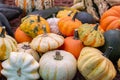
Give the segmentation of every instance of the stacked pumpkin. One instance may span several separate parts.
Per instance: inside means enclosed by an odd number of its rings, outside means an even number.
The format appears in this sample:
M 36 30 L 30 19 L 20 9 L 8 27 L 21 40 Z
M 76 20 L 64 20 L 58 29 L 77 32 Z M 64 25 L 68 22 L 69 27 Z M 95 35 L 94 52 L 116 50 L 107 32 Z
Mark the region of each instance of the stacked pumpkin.
M 102 78 L 104 80 L 111 80 L 115 78 L 116 74 L 116 70 L 114 67 L 113 63 L 117 62 L 117 61 L 119 57 L 115 51 L 120 48 L 118 44 L 116 49 L 114 48 L 112 41 L 111 43 L 110 41 L 111 37 L 115 38 L 114 39 L 118 38 L 119 34 L 120 30 L 113 30 L 107 31 L 103 33 L 99 27 L 99 26 L 101 27 L 102 26 L 98 24 L 94 24 L 97 23 L 95 21 L 91 22 L 92 18 L 94 20 L 92 16 L 83 12 L 74 12 L 69 11 L 71 15 L 67 15 L 60 18 L 56 17 L 46 19 L 41 16 L 35 14 L 33 15 L 28 15 L 23 18 L 20 25 L 19 26 L 15 33 L 15 38 L 17 42 L 13 42 L 18 46 L 15 46 L 16 50 L 16 52 L 11 51 L 11 54 L 10 51 L 8 57 L 3 60 L 6 60 L 2 62 L 2 66 L 3 68 L 1 72 L 8 80 L 14 80 L 18 78 L 21 80 L 36 80 L 40 78 L 40 77 L 45 80 L 71 80 L 75 77 L 77 70 L 83 75 L 85 79 L 90 80 L 94 80 L 92 79 L 98 80 Z M 85 23 L 85 18 L 81 17 L 81 13 L 85 15 L 88 15 L 91 20 L 87 20 Z M 97 49 L 99 47 L 102 47 L 101 49 L 104 51 L 102 52 Z M 115 42 L 119 43 L 118 39 L 114 41 L 113 42 Z M 23 33 L 22 34 L 22 35 L 18 33 L 19 32 Z M 2 49 L 6 49 L 3 46 Z M 106 52 L 106 50 L 109 46 L 109 48 Z M 20 40 L 19 37 L 22 37 Z M 27 39 L 22 39 L 22 38 L 26 38 Z M 102 49 L 104 46 L 105 49 Z M 117 35 L 116 36 L 112 36 L 113 35 Z M 116 43 L 114 44 L 116 47 Z M 4 31 L 1 32 L 4 33 Z M 17 44 L 18 41 L 19 44 Z M 111 35 L 110 37 L 108 36 Z M 13 74 L 10 73 L 12 72 Z

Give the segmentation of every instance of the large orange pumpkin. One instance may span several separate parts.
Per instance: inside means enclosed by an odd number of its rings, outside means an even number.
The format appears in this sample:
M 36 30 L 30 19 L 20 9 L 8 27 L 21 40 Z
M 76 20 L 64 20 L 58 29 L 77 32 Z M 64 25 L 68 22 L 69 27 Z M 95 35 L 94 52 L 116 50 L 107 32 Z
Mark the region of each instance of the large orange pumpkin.
M 59 48 L 69 52 L 73 54 L 76 59 L 78 59 L 78 58 L 80 54 L 81 50 L 84 46 L 82 42 L 81 40 L 80 42 L 78 31 L 79 30 L 75 29 L 74 36 L 66 37 L 64 41 L 64 44 Z
M 20 29 L 19 27 L 18 27 L 15 32 L 14 34 L 16 41 L 20 43 L 23 42 L 31 42 L 32 38 L 25 33 L 21 30 Z
M 73 36 L 74 32 L 74 30 L 80 26 L 82 24 L 81 21 L 80 21 L 77 19 L 76 18 L 77 13 L 72 17 L 69 16 L 61 18 L 58 22 L 58 26 L 61 33 L 66 36 Z
M 115 6 L 111 8 L 104 13 L 103 14 L 101 17 L 100 22 L 100 27 L 105 31 L 112 29 L 120 28 L 120 6 Z

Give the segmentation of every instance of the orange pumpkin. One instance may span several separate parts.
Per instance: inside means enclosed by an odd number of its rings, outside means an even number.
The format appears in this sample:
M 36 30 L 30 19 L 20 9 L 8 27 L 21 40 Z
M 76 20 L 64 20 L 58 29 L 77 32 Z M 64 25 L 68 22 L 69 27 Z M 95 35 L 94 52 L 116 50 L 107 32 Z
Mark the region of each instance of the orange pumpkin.
M 30 37 L 25 33 L 21 30 L 20 29 L 19 27 L 18 27 L 15 32 L 14 34 L 16 41 L 20 43 L 23 42 L 31 42 L 32 38 Z
M 69 16 L 61 18 L 58 22 L 58 26 L 61 33 L 66 36 L 73 36 L 74 32 L 74 30 L 80 26 L 82 24 L 80 20 L 79 22 L 79 20 L 75 18 L 77 14 L 77 13 L 72 17 Z
M 80 41 L 78 33 L 78 31 L 79 30 L 75 29 L 74 36 L 66 37 L 64 41 L 64 43 L 61 47 L 61 49 L 62 49 L 69 52 L 73 54 L 76 59 L 78 59 L 79 56 L 81 51 L 84 46 L 82 43 L 82 41 Z
M 100 22 L 100 27 L 105 31 L 112 29 L 120 28 L 120 6 L 115 6 L 111 8 L 104 13 L 103 14 L 101 17 Z

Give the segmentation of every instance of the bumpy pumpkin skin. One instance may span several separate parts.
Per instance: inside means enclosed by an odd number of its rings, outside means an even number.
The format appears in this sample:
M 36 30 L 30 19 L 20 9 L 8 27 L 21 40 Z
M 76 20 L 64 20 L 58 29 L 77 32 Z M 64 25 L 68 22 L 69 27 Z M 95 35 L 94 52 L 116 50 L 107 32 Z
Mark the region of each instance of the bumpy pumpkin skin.
M 87 79 L 85 80 L 94 80 L 92 79 L 97 80 L 112 80 L 114 79 L 116 75 L 116 71 L 114 67 L 114 66 L 111 61 L 102 55 L 102 52 L 95 48 L 91 47 L 84 47 L 81 52 L 79 57 L 78 60 L 77 65 L 78 63 L 78 69 L 82 75 Z
M 82 23 L 80 23 L 82 22 L 76 19 L 74 21 L 73 18 L 69 16 L 66 17 L 64 17 L 59 20 L 58 25 L 60 31 L 63 35 L 68 36 L 73 36 L 74 32 L 74 30 L 78 28 L 80 26 L 81 26 Z
M 45 80 L 72 80 L 75 75 L 77 69 L 76 66 L 76 60 L 74 56 L 70 53 L 63 50 L 56 50 L 47 52 L 45 54 L 44 53 L 40 60 L 39 65 L 40 63 L 40 68 L 39 72 L 41 77 Z M 58 57 L 57 56 L 58 60 L 56 58 L 56 51 L 60 52 L 60 53 L 59 57 L 61 54 L 62 58 Z
M 20 26 L 20 29 L 26 33 L 28 35 L 33 38 L 40 34 L 42 34 L 44 32 L 42 28 L 43 25 L 47 26 L 46 27 L 46 31 L 49 32 L 50 32 L 50 27 L 48 22 L 43 18 L 36 15 L 29 15 L 25 17 L 22 19 L 22 22 Z
M 32 40 L 30 44 L 31 48 L 32 48 L 37 51 L 41 53 L 42 53 L 46 52 L 50 50 L 56 49 L 61 46 L 64 42 L 64 37 L 56 34 L 54 33 L 45 33 L 47 34 L 43 34 L 39 35 Z
M 15 39 L 18 43 L 25 42 L 31 42 L 33 38 L 29 36 L 21 30 L 20 29 L 19 27 L 18 27 L 15 32 L 14 34 L 15 38 Z
M 39 64 L 38 63 L 30 54 L 22 52 L 11 52 L 10 55 L 10 57 L 6 60 L 3 62 L 2 61 L 2 66 L 3 68 L 1 72 L 7 79 L 8 80 L 35 80 L 39 79 L 39 75 L 37 71 L 39 67 Z
M 103 46 L 105 42 L 104 39 L 104 37 L 102 33 L 99 29 L 95 30 L 94 27 L 94 25 L 90 24 L 86 24 L 88 23 L 82 25 L 78 28 L 79 36 L 80 40 L 82 41 L 84 45 L 88 46 L 97 47 Z
M 19 43 L 17 46 L 17 51 L 19 52 L 23 52 L 28 53 L 32 55 L 36 61 L 39 61 L 40 57 L 38 52 L 37 52 L 31 48 L 29 42 L 21 42 L 23 43 Z

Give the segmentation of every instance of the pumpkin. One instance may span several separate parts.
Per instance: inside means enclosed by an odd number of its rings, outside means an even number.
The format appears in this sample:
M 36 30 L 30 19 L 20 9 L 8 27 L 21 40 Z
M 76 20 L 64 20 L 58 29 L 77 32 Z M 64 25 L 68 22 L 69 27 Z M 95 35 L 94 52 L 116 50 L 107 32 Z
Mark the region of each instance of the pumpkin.
M 16 51 L 17 50 L 16 46 L 17 48 L 17 43 L 15 39 L 10 36 L 6 34 L 5 33 L 5 27 L 2 27 L 2 31 L 0 35 L 0 60 L 4 60 L 8 58 L 9 57 L 9 53 L 13 51 Z
M 119 67 L 117 67 L 119 72 L 120 72 L 120 57 L 117 62 L 117 66 Z
M 39 65 L 39 64 L 29 53 L 21 52 L 11 52 L 10 55 L 10 57 L 6 60 L 3 62 L 2 61 L 2 66 L 3 68 L 1 72 L 7 79 L 8 80 L 35 80 L 39 79 L 39 75 L 37 69 L 38 71 Z
M 97 80 L 113 80 L 115 78 L 116 74 L 116 70 L 114 66 L 111 61 L 107 58 L 105 57 L 109 56 L 109 52 L 110 53 L 112 48 L 110 47 L 108 48 L 104 54 L 105 56 L 102 55 L 103 53 L 97 49 L 92 47 L 84 47 L 81 51 L 80 56 L 79 56 L 77 64 L 78 64 L 78 69 L 83 76 L 84 76 L 86 80 L 94 80 L 92 79 Z
M 111 8 L 102 14 L 104 15 L 101 16 L 100 23 L 100 27 L 105 31 L 113 29 L 120 28 L 120 13 L 119 15 L 120 9 L 119 10 L 120 6 L 115 6 Z
M 73 36 L 74 32 L 74 30 L 80 26 L 82 24 L 81 21 L 80 21 L 77 19 L 76 18 L 77 13 L 72 17 L 69 16 L 61 18 L 58 22 L 58 26 L 61 33 L 66 36 Z
M 115 64 L 117 64 L 118 59 L 120 58 L 120 53 L 119 55 L 120 51 L 120 38 L 119 40 L 120 34 L 120 30 L 109 30 L 105 32 L 104 31 L 105 44 L 102 46 L 98 48 L 103 52 L 110 46 L 114 48 L 113 49 L 111 53 L 108 58 Z
M 72 80 L 75 75 L 77 69 L 76 64 L 76 60 L 74 56 L 70 53 L 63 50 L 55 50 L 47 52 L 41 57 L 39 64 L 40 64 L 40 68 L 39 70 L 40 76 L 41 76 L 43 80 Z
M 82 41 L 84 45 L 88 46 L 95 47 L 103 46 L 105 41 L 104 42 L 104 37 L 102 33 L 98 28 L 98 25 L 100 24 L 96 24 L 96 26 L 95 26 L 91 24 L 86 24 L 88 23 L 81 25 L 78 29 L 79 37 L 81 41 Z
M 33 11 L 35 9 L 42 10 L 40 9 L 45 9 L 49 8 L 53 6 L 53 0 L 15 0 L 15 2 L 16 6 L 21 8 L 21 10 L 22 8 L 25 13 L 29 13 Z
M 45 25 L 46 27 L 46 31 L 49 32 L 50 32 L 50 27 L 48 22 L 43 18 L 39 16 L 35 15 L 29 15 L 27 16 L 22 19 L 22 23 L 20 25 L 20 29 L 26 33 L 28 35 L 33 38 L 40 34 L 42 34 L 44 32 L 42 28 L 42 25 Z
M 28 53 L 32 55 L 36 61 L 39 61 L 40 58 L 38 52 L 37 52 L 31 48 L 29 42 L 21 42 L 23 43 L 19 43 L 17 46 L 17 51 L 19 52 L 23 52 Z
M 50 27 L 50 32 L 58 34 L 60 34 L 60 32 L 58 28 L 58 24 L 59 18 L 57 18 L 56 19 L 55 14 L 53 14 L 53 18 L 48 18 L 47 21 L 49 23 Z
M 43 26 L 44 32 L 44 34 L 39 35 L 32 40 L 30 44 L 31 48 L 32 48 L 37 51 L 41 53 L 44 53 L 50 50 L 56 49 L 61 46 L 64 42 L 64 37 L 60 35 L 53 33 L 46 33 L 46 29 L 44 24 Z
M 2 70 L 2 66 L 1 63 L 3 62 L 0 62 L 0 77 L 2 77 L 1 70 Z
M 80 41 L 78 33 L 78 29 L 75 29 L 74 34 L 74 36 L 66 37 L 64 41 L 64 43 L 61 47 L 61 49 L 69 52 L 73 54 L 76 59 L 78 59 L 78 58 L 80 54 L 81 49 L 85 46 L 83 45 L 82 41 Z
M 78 12 L 78 10 L 66 7 L 67 8 L 65 8 L 62 10 L 58 11 L 57 15 L 55 16 L 58 18 L 62 18 L 68 16 L 68 15 L 73 17 L 76 12 Z
M 96 21 L 92 15 L 87 12 L 83 11 L 79 12 L 78 11 L 78 15 L 77 13 L 76 18 L 82 22 L 83 23 L 95 24 L 96 22 Z
M 15 32 L 14 34 L 15 38 L 15 39 L 18 43 L 25 42 L 31 42 L 32 38 L 25 33 L 21 30 L 20 31 L 20 27 L 18 27 Z

